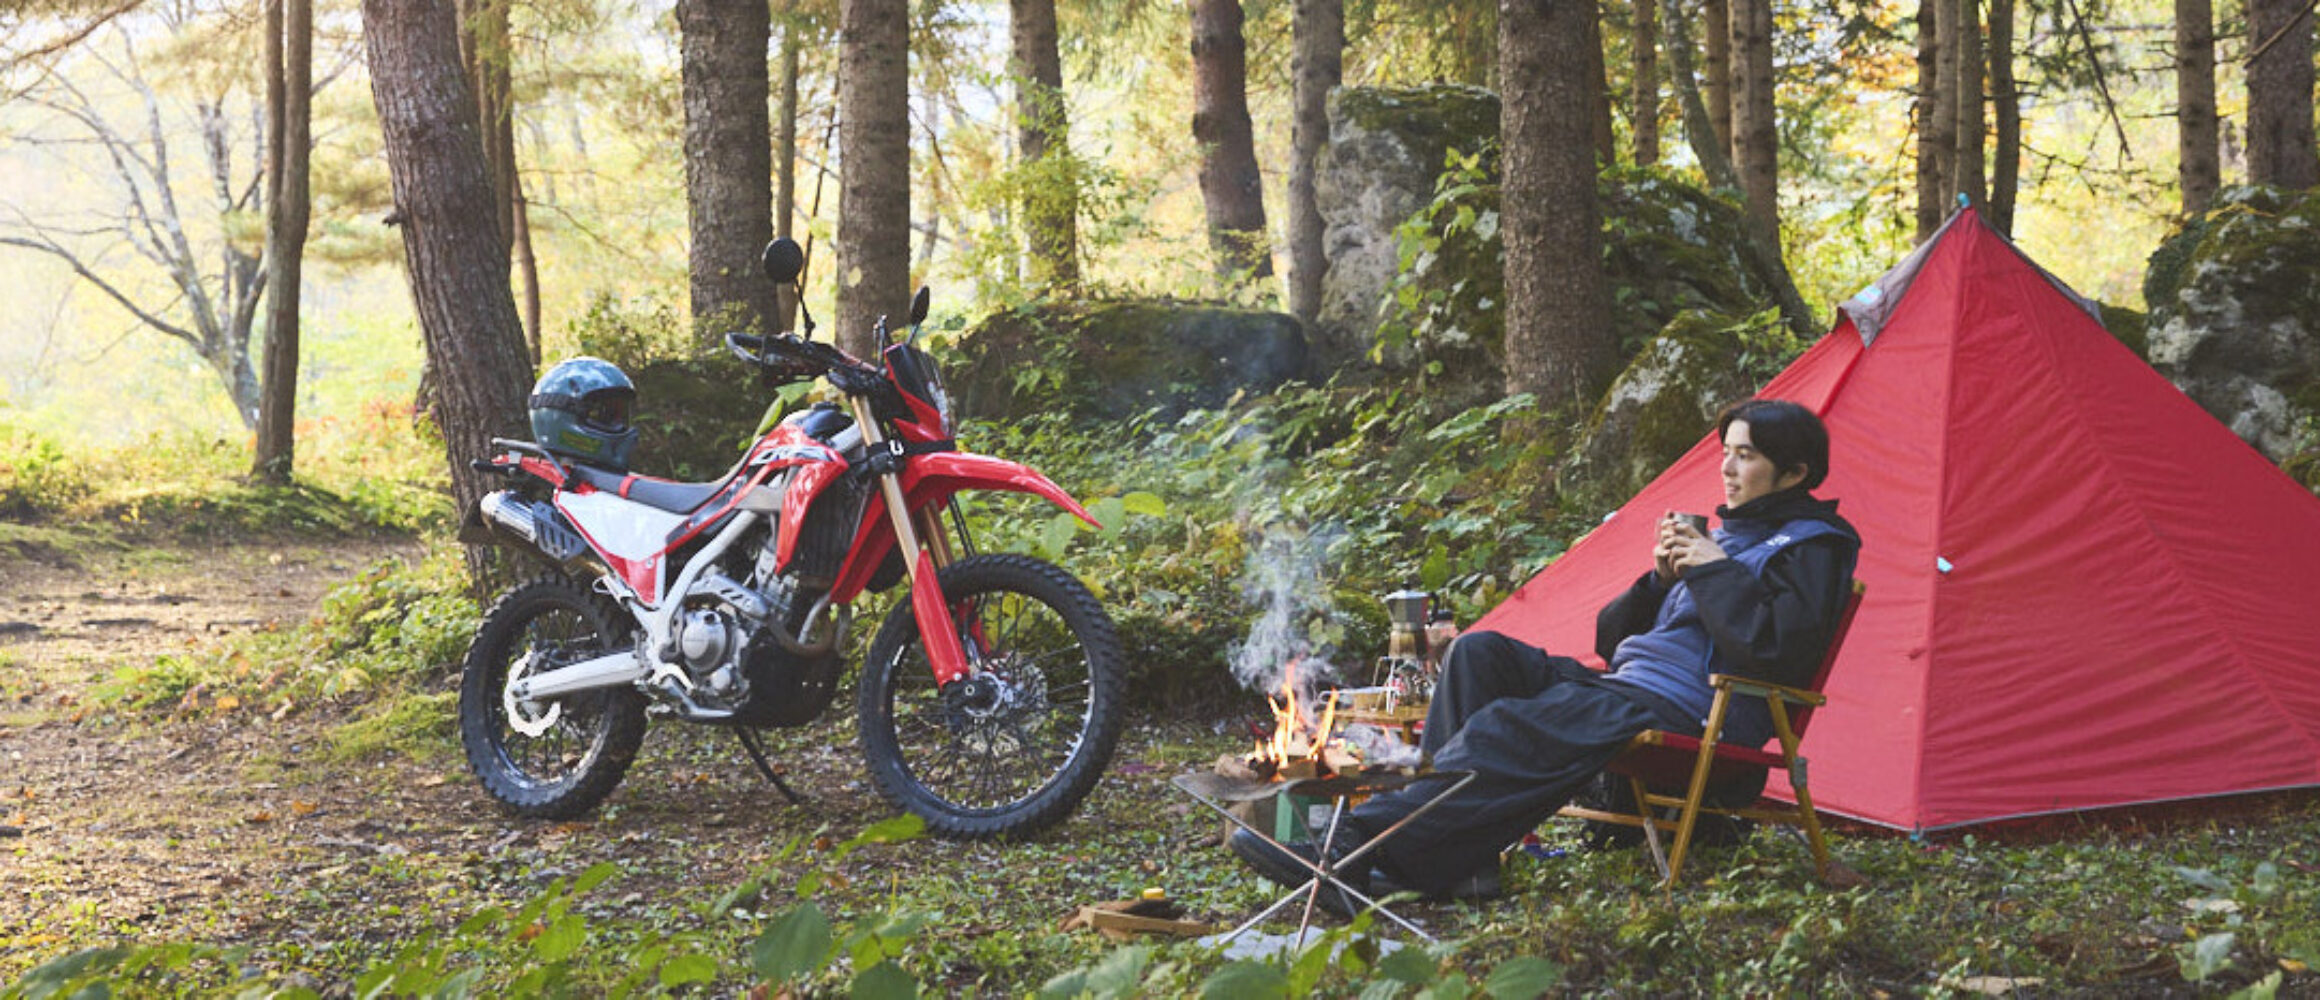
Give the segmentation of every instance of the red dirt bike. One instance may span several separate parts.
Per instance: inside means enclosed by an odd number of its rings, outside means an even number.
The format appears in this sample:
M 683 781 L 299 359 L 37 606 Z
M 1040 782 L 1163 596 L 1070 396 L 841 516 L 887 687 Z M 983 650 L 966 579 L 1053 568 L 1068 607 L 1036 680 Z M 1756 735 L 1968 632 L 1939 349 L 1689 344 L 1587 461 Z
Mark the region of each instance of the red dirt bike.
M 507 542 L 552 561 L 558 571 L 507 591 L 485 615 L 466 657 L 459 707 L 461 737 L 473 772 L 493 797 L 523 816 L 568 817 L 590 810 L 620 781 L 639 747 L 648 714 L 731 727 L 760 771 L 795 803 L 797 797 L 766 759 L 757 730 L 804 725 L 822 715 L 837 691 L 852 602 L 867 592 L 908 584 L 871 644 L 858 681 L 859 741 L 876 788 L 939 835 L 963 840 L 1024 834 L 1057 823 L 1075 809 L 1106 768 L 1121 727 L 1124 668 L 1113 622 L 1085 585 L 1059 567 L 1018 554 L 975 554 L 954 496 L 969 489 L 1034 493 L 1093 525 L 1088 511 L 1047 478 L 1025 465 L 955 450 L 949 404 L 932 358 L 911 343 L 927 309 L 924 288 L 912 301 L 912 338 L 890 344 L 883 318 L 876 329 L 881 364 L 860 360 L 807 337 L 727 335 L 727 346 L 775 383 L 825 377 L 843 399 L 788 416 L 756 440 L 732 471 L 712 483 L 677 483 L 587 466 L 531 442 L 495 441 L 504 454 L 487 464 L 520 484 L 485 496 L 469 514 L 463 538 Z M 794 242 L 778 240 L 765 253 L 769 278 L 794 285 L 804 258 Z

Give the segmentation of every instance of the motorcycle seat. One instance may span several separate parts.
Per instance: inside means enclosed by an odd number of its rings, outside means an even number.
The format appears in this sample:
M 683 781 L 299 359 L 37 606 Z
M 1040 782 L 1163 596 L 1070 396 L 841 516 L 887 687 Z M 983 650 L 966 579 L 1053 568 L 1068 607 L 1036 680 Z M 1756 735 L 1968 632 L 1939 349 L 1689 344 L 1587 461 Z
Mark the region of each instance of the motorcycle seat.
M 577 478 L 594 488 L 661 510 L 680 514 L 691 513 L 725 490 L 728 482 L 685 483 L 605 470 L 579 464 L 573 467 Z

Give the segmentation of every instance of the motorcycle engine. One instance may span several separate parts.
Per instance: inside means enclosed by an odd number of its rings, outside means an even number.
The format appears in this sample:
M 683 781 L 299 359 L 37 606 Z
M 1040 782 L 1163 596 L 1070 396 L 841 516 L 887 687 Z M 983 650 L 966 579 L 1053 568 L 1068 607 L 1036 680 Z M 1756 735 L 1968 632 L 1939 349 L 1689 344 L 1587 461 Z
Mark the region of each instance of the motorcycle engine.
M 753 726 L 790 726 L 817 719 L 833 698 L 840 665 L 837 640 L 816 652 L 800 650 L 798 634 L 812 616 L 819 591 L 773 571 L 769 530 L 760 546 L 764 551 L 726 560 L 720 567 L 705 573 L 686 591 L 662 656 L 681 664 L 694 687 L 687 700 Z
M 725 708 L 739 705 L 749 696 L 749 683 L 740 654 L 751 644 L 752 634 L 769 610 L 761 597 L 713 570 L 705 575 L 688 592 L 672 626 L 672 651 L 696 686 Z

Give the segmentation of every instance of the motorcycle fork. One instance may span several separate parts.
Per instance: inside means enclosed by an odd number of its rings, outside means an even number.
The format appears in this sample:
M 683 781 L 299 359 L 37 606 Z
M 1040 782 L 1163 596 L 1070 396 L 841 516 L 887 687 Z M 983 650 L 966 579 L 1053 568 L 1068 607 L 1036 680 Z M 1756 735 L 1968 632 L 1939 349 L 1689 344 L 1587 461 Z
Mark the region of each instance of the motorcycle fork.
M 911 604 L 937 685 L 946 686 L 972 672 L 952 614 L 940 588 L 939 569 L 950 561 L 947 537 L 929 508 L 924 517 L 914 516 L 907 505 L 898 471 L 878 476 L 882 499 L 893 528 L 897 549 L 910 564 Z M 900 454 L 887 440 L 867 399 L 853 396 L 848 400 L 857 426 L 862 429 L 864 446 L 870 451 L 887 450 Z

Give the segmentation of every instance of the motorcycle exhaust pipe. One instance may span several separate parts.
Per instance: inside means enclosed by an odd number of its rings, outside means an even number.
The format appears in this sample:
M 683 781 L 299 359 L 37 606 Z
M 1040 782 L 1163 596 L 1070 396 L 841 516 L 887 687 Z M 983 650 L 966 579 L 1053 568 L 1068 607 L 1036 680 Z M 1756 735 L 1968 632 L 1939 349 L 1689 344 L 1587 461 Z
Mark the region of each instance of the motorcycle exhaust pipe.
M 516 537 L 557 563 L 569 565 L 580 562 L 591 553 L 576 532 L 566 525 L 556 510 L 548 504 L 525 500 L 511 491 L 496 491 L 483 496 L 479 503 L 480 512 L 488 523 Z

